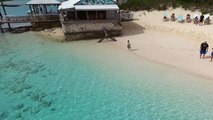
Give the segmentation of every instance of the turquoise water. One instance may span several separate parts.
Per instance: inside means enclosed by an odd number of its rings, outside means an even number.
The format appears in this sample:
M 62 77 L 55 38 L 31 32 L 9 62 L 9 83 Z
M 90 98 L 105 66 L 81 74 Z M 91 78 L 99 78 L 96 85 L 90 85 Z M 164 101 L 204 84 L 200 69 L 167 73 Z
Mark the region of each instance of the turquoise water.
M 24 120 L 209 120 L 213 119 L 213 81 L 193 76 L 172 68 L 153 63 L 133 55 L 131 52 L 123 51 L 110 46 L 107 44 L 96 44 L 97 41 L 88 41 L 66 42 L 62 43 L 53 41 L 46 38 L 37 36 L 32 32 L 21 34 L 0 34 L 0 98 L 0 119 L 11 120 L 17 119 Z

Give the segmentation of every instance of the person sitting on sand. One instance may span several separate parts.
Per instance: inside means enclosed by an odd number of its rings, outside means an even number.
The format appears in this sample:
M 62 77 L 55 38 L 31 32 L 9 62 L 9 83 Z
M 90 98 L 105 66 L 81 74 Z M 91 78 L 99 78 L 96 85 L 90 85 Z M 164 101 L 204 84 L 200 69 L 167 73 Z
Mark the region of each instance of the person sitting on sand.
M 199 20 L 200 23 L 198 24 L 203 25 L 204 17 L 203 13 L 200 17 L 200 22 Z
M 204 42 L 200 45 L 200 60 L 202 57 L 203 54 L 203 60 L 205 58 L 205 54 L 208 52 L 208 48 L 209 46 L 207 42 L 206 41 Z
M 166 22 L 170 20 L 167 18 L 167 14 L 165 13 L 163 17 L 163 21 L 165 21 Z
M 186 17 L 186 22 L 190 23 L 191 21 L 191 19 L 190 14 L 187 14 Z
M 129 51 L 131 49 L 131 45 L 129 39 L 127 42 L 127 47 Z
M 204 24 L 209 25 L 210 23 L 210 17 L 208 17 L 204 20 Z
M 211 63 L 213 60 L 213 47 L 212 49 L 211 58 Z
M 173 12 L 171 16 L 171 21 L 175 21 L 176 20 L 175 15 Z
M 194 19 L 194 24 L 198 25 L 199 21 L 197 15 Z

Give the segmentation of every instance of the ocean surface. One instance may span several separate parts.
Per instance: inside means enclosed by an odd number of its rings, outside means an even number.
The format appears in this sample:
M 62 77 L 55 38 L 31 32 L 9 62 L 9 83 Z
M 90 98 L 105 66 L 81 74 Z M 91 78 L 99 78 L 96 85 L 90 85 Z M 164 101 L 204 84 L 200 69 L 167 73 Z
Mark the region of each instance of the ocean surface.
M 213 81 L 193 76 L 171 67 L 165 66 L 145 60 L 134 55 L 131 52 L 118 49 L 105 43 L 98 44 L 94 41 L 57 42 L 31 32 L 20 34 L 0 34 L 0 120 L 92 120 L 213 120 Z

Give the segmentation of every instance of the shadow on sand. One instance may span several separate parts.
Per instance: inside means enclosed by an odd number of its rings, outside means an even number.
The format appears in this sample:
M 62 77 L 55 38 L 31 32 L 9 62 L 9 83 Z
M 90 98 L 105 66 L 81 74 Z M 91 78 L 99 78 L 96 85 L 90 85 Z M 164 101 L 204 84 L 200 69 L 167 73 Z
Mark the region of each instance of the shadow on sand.
M 132 49 L 129 51 L 136 51 L 140 49 L 138 49 Z
M 138 24 L 132 21 L 126 21 L 121 23 L 122 25 L 122 30 L 123 28 L 122 32 L 122 36 L 128 36 L 140 34 L 144 33 L 145 28 Z
M 211 59 L 211 56 L 205 56 L 204 60 L 205 59 Z

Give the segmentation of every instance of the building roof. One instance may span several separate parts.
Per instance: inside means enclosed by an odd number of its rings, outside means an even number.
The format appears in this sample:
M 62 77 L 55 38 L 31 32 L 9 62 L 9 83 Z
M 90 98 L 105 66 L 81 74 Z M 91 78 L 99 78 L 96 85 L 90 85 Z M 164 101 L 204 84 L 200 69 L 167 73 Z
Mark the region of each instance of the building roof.
M 116 5 L 85 5 L 87 6 L 83 5 L 75 5 L 75 9 L 79 11 L 84 10 L 89 10 L 87 11 L 92 10 L 119 10 L 119 7 Z
M 55 5 L 56 4 L 57 5 L 62 4 L 57 0 L 32 0 L 28 2 L 25 4 L 30 5 L 48 5 L 52 4 Z
M 58 10 L 63 9 L 69 9 L 74 8 L 74 4 L 80 1 L 81 0 L 67 0 L 69 1 L 62 2 L 58 9 Z
M 70 9 L 75 8 L 77 10 L 118 10 L 119 8 L 116 3 L 116 0 L 67 0 L 69 1 L 62 2 L 58 9 L 58 10 L 65 9 Z
M 81 0 L 74 5 L 116 5 L 116 0 Z

